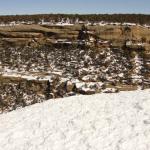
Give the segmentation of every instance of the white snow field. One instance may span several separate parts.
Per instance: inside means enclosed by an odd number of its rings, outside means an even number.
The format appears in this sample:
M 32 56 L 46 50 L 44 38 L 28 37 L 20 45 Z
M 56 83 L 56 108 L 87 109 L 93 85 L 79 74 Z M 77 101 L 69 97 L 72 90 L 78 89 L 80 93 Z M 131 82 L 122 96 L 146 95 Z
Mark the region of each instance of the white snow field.
M 112 94 L 99 94 L 88 96 L 77 96 L 54 100 L 50 100 L 40 104 L 37 104 L 5 114 L 0 115 L 0 150 L 150 150 L 150 89 L 145 91 L 140 90 L 127 92 L 123 92 Z

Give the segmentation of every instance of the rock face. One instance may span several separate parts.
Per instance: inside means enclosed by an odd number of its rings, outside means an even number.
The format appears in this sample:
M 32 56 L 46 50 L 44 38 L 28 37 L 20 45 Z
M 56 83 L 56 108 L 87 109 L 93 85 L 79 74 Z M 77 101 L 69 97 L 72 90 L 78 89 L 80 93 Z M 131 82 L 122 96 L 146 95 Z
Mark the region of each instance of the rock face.
M 4 43 L 8 45 L 19 46 L 35 46 L 37 47 L 42 44 L 55 43 L 57 40 L 62 39 L 68 39 L 71 41 L 78 38 L 78 31 L 80 31 L 81 27 L 80 25 L 76 26 L 69 27 L 67 26 L 56 26 L 52 27 L 48 26 L 32 25 L 17 25 L 19 26 L 7 27 L 0 27 L 0 37 Z M 109 26 L 87 26 L 87 30 L 82 30 L 86 32 L 83 32 L 83 33 L 95 31 L 95 35 L 99 38 L 110 41 L 112 41 L 113 45 L 118 47 L 122 46 L 124 41 L 128 39 L 137 41 L 141 41 L 143 39 L 147 42 L 149 49 L 150 47 L 149 43 L 150 41 L 150 30 L 147 28 L 140 26 L 134 26 L 130 27 L 122 26 L 117 25 L 119 26 L 107 25 Z M 86 36 L 83 36 L 83 40 L 89 38 L 88 34 L 80 34 Z M 82 39 L 82 37 L 78 39 Z

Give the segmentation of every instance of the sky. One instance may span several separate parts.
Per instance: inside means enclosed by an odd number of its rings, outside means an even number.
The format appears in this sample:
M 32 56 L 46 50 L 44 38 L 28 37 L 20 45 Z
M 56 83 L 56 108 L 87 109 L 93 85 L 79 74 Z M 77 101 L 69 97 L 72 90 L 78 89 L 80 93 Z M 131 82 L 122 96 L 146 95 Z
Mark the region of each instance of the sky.
M 51 13 L 75 13 L 88 14 L 95 13 L 99 14 L 110 13 L 137 13 L 150 14 L 150 0 L 0 0 L 0 15 L 7 15 L 26 14 L 32 14 Z

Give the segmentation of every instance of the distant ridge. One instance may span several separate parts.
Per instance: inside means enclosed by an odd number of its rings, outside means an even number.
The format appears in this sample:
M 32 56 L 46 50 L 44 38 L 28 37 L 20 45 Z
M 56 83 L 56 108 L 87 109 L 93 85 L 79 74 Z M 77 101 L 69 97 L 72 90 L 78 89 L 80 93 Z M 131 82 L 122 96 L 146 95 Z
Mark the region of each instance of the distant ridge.
M 73 22 L 77 19 L 84 21 L 89 21 L 96 22 L 100 21 L 115 22 L 127 22 L 143 24 L 150 24 L 150 14 L 36 14 L 28 15 L 24 14 L 26 15 L 10 15 L 0 16 L 0 23 L 4 22 L 7 23 L 13 21 L 31 21 L 38 22 L 42 19 L 44 19 L 46 21 L 55 20 L 53 21 L 58 21 L 62 19 L 63 18 L 68 18 L 72 20 Z

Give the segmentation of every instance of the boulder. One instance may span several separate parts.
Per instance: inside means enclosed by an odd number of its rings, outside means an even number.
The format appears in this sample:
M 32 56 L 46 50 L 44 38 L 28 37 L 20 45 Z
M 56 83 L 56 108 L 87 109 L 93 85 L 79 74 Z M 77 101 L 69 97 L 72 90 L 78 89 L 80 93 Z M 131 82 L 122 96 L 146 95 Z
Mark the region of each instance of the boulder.
M 75 84 L 70 81 L 67 81 L 66 84 L 66 91 L 68 92 L 72 92 L 75 86 Z
M 118 89 L 116 88 L 107 88 L 101 91 L 104 93 L 117 93 L 118 91 Z
M 85 88 L 85 83 L 83 82 L 77 82 L 76 84 L 75 82 L 75 87 L 77 92 L 79 92 L 84 86 Z
M 87 87 L 83 87 L 80 91 L 81 94 L 88 95 L 95 94 L 96 93 L 95 90 Z
M 82 81 L 87 82 L 96 82 L 98 78 L 96 75 L 87 75 L 82 77 Z

